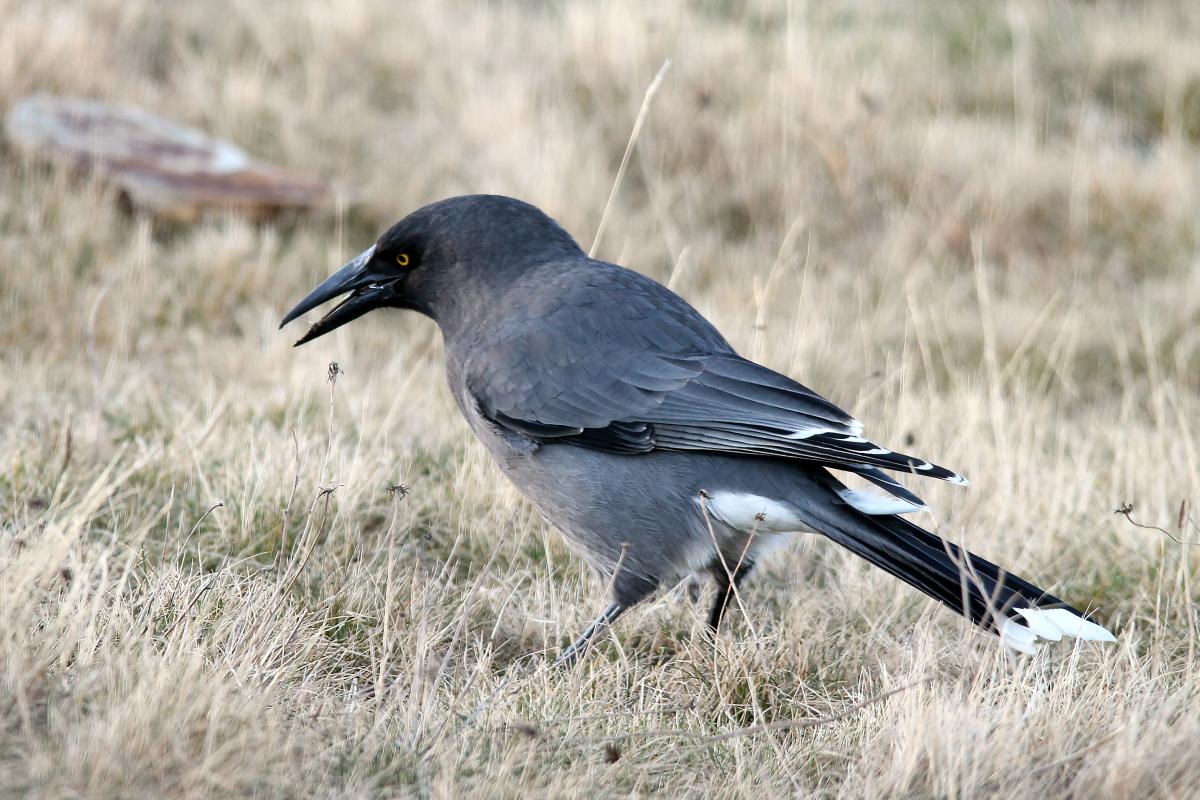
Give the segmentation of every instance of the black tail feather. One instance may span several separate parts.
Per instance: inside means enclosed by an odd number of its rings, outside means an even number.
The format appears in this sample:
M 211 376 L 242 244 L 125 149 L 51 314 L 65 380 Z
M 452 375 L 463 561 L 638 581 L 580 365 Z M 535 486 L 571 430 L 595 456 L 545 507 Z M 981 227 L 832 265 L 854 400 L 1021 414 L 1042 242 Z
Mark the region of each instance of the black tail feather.
M 997 632 L 995 615 L 1011 618 L 1024 626 L 1024 620 L 1014 611 L 1018 608 L 1062 608 L 1084 619 L 1088 617 L 1044 590 L 982 558 L 898 516 L 873 516 L 860 513 L 844 505 L 832 507 L 833 515 L 821 532 L 842 546 L 990 631 Z

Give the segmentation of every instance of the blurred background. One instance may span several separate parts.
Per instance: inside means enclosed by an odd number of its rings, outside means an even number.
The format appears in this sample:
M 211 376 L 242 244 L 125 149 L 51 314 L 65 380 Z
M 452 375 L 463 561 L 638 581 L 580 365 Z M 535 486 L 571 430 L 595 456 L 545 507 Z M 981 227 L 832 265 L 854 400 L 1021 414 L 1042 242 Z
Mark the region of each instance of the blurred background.
M 326 209 L 257 220 L 221 207 L 187 222 L 128 208 L 111 182 L 0 148 L 0 554 L 0 779 L 13 796 L 406 795 L 612 792 L 1108 796 L 1167 794 L 1200 778 L 1195 723 L 1179 716 L 1196 701 L 1194 552 L 1200 495 L 1200 7 L 1193 3 L 538 2 L 0 2 L 0 112 L 39 92 L 134 105 L 236 144 L 257 159 L 334 186 Z M 698 612 L 676 593 L 637 612 L 584 672 L 502 684 L 525 668 L 524 654 L 555 648 L 595 612 L 602 591 L 482 456 L 444 390 L 437 331 L 418 316 L 380 312 L 297 351 L 277 321 L 308 289 L 412 209 L 445 196 L 489 191 L 536 203 L 590 246 L 648 86 L 667 59 L 671 65 L 650 104 L 597 254 L 664 281 L 710 317 L 742 353 L 800 380 L 865 419 L 873 436 L 968 474 L 973 488 L 928 487 L 936 528 L 1106 619 L 1123 638 L 1112 652 L 1067 653 L 1014 672 L 995 645 L 897 584 L 822 544 L 802 543 L 747 591 L 750 618 L 713 649 L 694 634 Z M 716 735 L 733 726 L 830 713 L 909 680 L 922 687 L 833 726 L 697 750 L 609 736 L 666 727 Z M 562 729 L 534 721 L 582 716 Z

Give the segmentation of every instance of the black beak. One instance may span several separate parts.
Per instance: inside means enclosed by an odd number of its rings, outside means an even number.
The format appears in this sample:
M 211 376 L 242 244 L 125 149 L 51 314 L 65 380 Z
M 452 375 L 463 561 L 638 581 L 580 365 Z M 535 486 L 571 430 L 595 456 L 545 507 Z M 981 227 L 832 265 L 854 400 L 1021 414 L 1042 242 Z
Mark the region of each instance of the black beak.
M 280 328 L 312 309 L 343 294 L 352 293 L 311 327 L 307 333 L 293 345 L 299 346 L 335 329 L 386 303 L 394 292 L 392 284 L 396 277 L 379 274 L 369 267 L 375 249 L 373 245 L 320 284 L 283 318 Z

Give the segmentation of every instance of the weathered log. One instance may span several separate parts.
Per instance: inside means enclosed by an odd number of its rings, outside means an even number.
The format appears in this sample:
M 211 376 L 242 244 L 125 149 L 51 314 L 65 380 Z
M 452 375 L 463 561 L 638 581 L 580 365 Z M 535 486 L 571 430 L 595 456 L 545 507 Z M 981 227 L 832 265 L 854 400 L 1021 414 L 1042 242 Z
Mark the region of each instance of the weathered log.
M 96 175 L 116 186 L 133 206 L 167 219 L 189 221 L 212 209 L 234 210 L 256 219 L 268 218 L 286 209 L 308 210 L 330 207 L 334 193 L 326 181 L 298 176 L 276 167 L 255 161 L 237 146 L 132 106 L 108 104 L 92 100 L 36 95 L 21 100 L 12 107 L 4 123 L 7 137 L 14 149 L 29 158 L 48 160 Z

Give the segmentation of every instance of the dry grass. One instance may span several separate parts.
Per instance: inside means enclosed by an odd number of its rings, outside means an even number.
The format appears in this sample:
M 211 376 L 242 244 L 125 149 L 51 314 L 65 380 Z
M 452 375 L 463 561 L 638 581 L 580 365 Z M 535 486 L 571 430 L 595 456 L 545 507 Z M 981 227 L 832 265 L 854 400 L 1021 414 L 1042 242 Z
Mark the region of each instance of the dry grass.
M 0 183 L 0 792 L 13 797 L 708 795 L 1095 797 L 1180 795 L 1200 783 L 1195 548 L 1111 512 L 1127 501 L 1137 521 L 1200 541 L 1200 267 L 1200 17 L 1194 4 L 904 4 L 639 3 L 391 4 L 382 2 L 173 4 L 136 0 L 51 4 L 0 0 L 0 105 L 38 89 L 134 101 L 233 138 L 266 158 L 339 179 L 358 204 L 335 218 L 259 227 L 220 217 L 186 229 L 123 216 L 100 187 L 5 158 Z M 805 541 L 758 577 L 728 633 L 714 646 L 701 637 L 703 611 L 677 590 L 632 613 L 578 671 L 556 671 L 546 661 L 603 603 L 600 589 L 482 456 L 443 389 L 436 331 L 416 316 L 380 313 L 296 352 L 275 325 L 289 304 L 398 215 L 437 197 L 476 190 L 513 194 L 541 205 L 590 244 L 646 85 L 670 57 L 599 251 L 669 282 L 715 320 L 744 353 L 798 377 L 855 411 L 881 437 L 969 474 L 972 488 L 928 487 L 938 529 L 1101 614 L 1120 635 L 1119 646 L 1058 646 L 1019 663 L 945 611 L 824 542 Z M 755 729 L 770 722 L 811 718 L 823 724 Z M 335 359 L 346 372 L 330 385 L 325 366 Z

